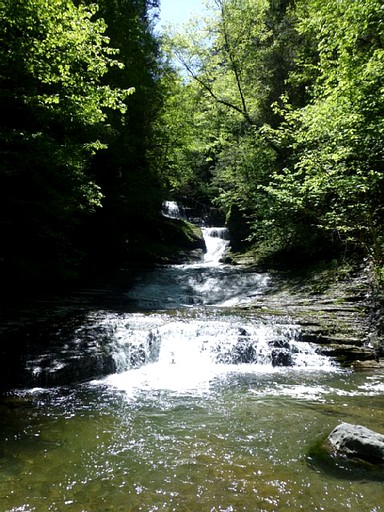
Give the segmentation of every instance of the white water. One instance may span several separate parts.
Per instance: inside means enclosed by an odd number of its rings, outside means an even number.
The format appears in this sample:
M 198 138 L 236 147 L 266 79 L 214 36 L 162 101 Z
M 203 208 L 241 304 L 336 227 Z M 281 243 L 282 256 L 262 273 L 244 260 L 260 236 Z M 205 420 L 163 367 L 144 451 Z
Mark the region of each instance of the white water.
M 170 218 L 179 219 L 185 219 L 185 215 L 182 208 L 181 208 L 177 202 L 173 201 L 164 201 L 162 211 L 163 215 Z
M 213 227 L 209 228 L 202 228 L 203 235 L 207 250 L 203 258 L 204 263 L 212 266 L 216 266 L 220 264 L 222 259 L 229 247 L 230 242 L 227 228 L 223 227 Z
M 228 229 L 225 227 L 203 227 L 202 232 L 206 246 L 207 251 L 204 255 L 201 263 L 207 264 L 213 266 L 219 265 L 220 261 L 223 257 L 228 249 L 230 243 Z M 162 212 L 165 217 L 176 219 L 182 219 L 187 220 L 185 209 L 175 201 L 164 201 L 163 205 Z
M 166 389 L 175 392 L 203 392 L 208 390 L 214 381 L 225 379 L 229 375 L 285 372 L 292 368 L 304 371 L 333 371 L 337 368 L 330 359 L 319 354 L 315 345 L 298 341 L 299 329 L 287 318 L 274 318 L 270 315 L 264 320 L 254 315 L 236 310 L 236 306 L 250 304 L 269 288 L 269 275 L 238 269 L 222 263 L 223 257 L 229 246 L 228 232 L 225 227 L 202 228 L 207 250 L 200 262 L 186 265 L 174 265 L 140 274 L 137 280 L 126 294 L 128 301 L 141 312 L 116 315 L 107 312 L 102 320 L 99 314 L 95 320 L 95 327 L 100 326 L 112 334 L 107 348 L 115 362 L 117 372 L 102 381 L 123 391 L 133 397 L 139 392 Z M 176 203 L 168 202 L 165 208 L 166 215 L 178 218 L 182 215 Z
M 229 247 L 228 230 L 224 227 L 202 228 L 207 250 L 200 262 L 187 265 L 174 265 L 145 275 L 141 274 L 137 282 L 127 293 L 128 298 L 141 310 L 148 310 L 148 314 L 106 315 L 104 323 L 115 332 L 109 346 L 117 367 L 117 373 L 103 380 L 107 384 L 125 391 L 132 398 L 140 391 L 167 389 L 176 392 L 206 392 L 214 382 L 233 374 L 279 372 L 292 368 L 308 371 L 335 371 L 336 367 L 330 359 L 317 353 L 315 345 L 298 341 L 299 329 L 287 319 L 275 319 L 270 316 L 264 321 L 243 313 L 225 312 L 227 308 L 250 303 L 265 292 L 269 285 L 268 275 L 238 269 L 223 264 L 222 259 Z M 181 214 L 177 203 L 168 202 L 165 209 L 167 215 L 179 218 Z M 207 309 L 207 306 L 214 306 L 221 309 Z M 175 316 L 172 309 L 179 310 Z
M 214 381 L 225 379 L 227 375 L 251 373 L 270 373 L 288 371 L 286 367 L 279 365 L 279 356 L 288 357 L 290 361 L 288 367 L 306 371 L 335 371 L 337 368 L 329 358 L 319 355 L 314 347 L 308 343 L 297 341 L 298 331 L 295 325 L 269 322 L 265 323 L 247 318 L 241 318 L 231 315 L 226 316 L 206 315 L 202 319 L 187 317 L 182 319 L 156 315 L 150 316 L 140 314 L 124 318 L 107 316 L 104 321 L 109 325 L 114 324 L 115 335 L 110 346 L 119 371 L 103 380 L 107 384 L 126 392 L 128 396 L 133 397 L 140 391 L 159 390 L 164 389 L 179 393 L 192 392 L 196 393 L 207 392 Z
M 203 228 L 207 250 L 200 262 L 183 265 L 173 265 L 137 272 L 128 288 L 119 295 L 119 313 L 110 310 L 90 312 L 73 331 L 64 332 L 65 344 L 31 356 L 26 365 L 35 384 L 60 378 L 74 362 L 78 365 L 78 353 L 83 352 L 85 364 L 92 365 L 91 371 L 95 375 L 116 370 L 117 375 L 107 378 L 108 383 L 118 381 L 121 388 L 165 387 L 173 390 L 200 389 L 210 385 L 213 379 L 225 378 L 228 374 L 277 372 L 289 369 L 332 371 L 336 369 L 330 359 L 318 354 L 315 346 L 298 341 L 299 331 L 289 318 L 275 317 L 253 307 L 270 288 L 270 275 L 224 264 L 222 260 L 229 243 L 227 230 L 223 227 Z

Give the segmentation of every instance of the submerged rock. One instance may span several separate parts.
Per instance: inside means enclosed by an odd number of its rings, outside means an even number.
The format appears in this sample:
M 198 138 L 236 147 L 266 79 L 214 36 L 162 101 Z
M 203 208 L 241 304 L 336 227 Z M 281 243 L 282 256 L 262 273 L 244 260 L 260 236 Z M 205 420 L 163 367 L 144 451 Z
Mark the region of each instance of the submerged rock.
M 375 464 L 384 464 L 384 435 L 371 430 L 363 426 L 346 423 L 340 423 L 330 434 L 327 439 L 328 446 L 333 456 L 340 457 L 346 457 L 354 459 L 358 459 Z

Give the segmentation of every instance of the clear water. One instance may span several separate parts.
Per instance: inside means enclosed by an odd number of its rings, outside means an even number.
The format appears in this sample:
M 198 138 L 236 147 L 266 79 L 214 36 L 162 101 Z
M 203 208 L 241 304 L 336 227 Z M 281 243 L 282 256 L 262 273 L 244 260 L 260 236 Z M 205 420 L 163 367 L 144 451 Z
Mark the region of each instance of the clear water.
M 342 421 L 360 424 L 384 432 L 384 375 L 379 373 L 354 373 L 341 368 L 317 354 L 312 346 L 296 342 L 296 328 L 288 322 L 262 321 L 223 306 L 228 303 L 246 303 L 257 293 L 263 293 L 268 285 L 263 276 L 247 275 L 249 286 L 239 279 L 240 273 L 237 269 L 232 278 L 240 284 L 237 292 L 234 282 L 223 294 L 217 285 L 218 296 L 188 288 L 190 296 L 200 297 L 196 307 L 185 301 L 185 284 L 180 284 L 178 298 L 172 297 L 171 268 L 160 275 L 141 276 L 125 297 L 132 310 L 124 313 L 98 312 L 93 321 L 114 325 L 111 349 L 121 366 L 118 373 L 80 385 L 47 389 L 29 389 L 12 392 L 0 401 L 0 511 L 46 512 L 167 511 L 187 512 L 250 511 L 384 511 L 384 478 L 367 470 L 341 466 L 321 467 L 309 454 L 312 446 Z M 287 341 L 292 351 L 293 367 L 273 367 L 269 342 L 276 339 Z M 174 269 L 177 275 L 206 275 L 219 283 L 224 273 L 230 284 L 230 269 L 202 262 L 202 268 Z M 141 345 L 154 356 L 144 365 L 128 369 L 129 342 Z M 239 340 L 246 339 L 254 348 L 252 363 L 235 362 L 228 355 Z M 181 300 L 180 309 L 170 309 L 169 304 Z M 172 299 L 161 309 L 165 296 Z M 204 278 L 198 286 L 205 287 Z
M 384 377 L 361 374 L 306 372 L 282 369 L 269 373 L 238 369 L 214 377 L 198 388 L 180 391 L 168 388 L 166 381 L 135 387 L 124 379 L 125 375 L 73 388 L 46 390 L 29 390 L 9 398 L 1 407 L 0 511 L 85 511 L 89 512 L 120 511 L 273 511 L 277 510 L 380 511 L 384 509 L 384 483 L 344 471 L 329 473 L 312 465 L 307 455 L 312 443 L 330 431 L 341 421 L 361 423 L 382 431 L 384 419 Z

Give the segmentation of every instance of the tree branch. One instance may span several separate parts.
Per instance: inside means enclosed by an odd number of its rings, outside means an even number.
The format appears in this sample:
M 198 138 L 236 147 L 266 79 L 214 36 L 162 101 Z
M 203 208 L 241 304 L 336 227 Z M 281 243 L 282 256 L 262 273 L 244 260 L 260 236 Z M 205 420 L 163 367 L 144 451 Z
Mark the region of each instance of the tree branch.
M 178 59 L 182 65 L 187 71 L 194 80 L 201 85 L 203 89 L 207 91 L 210 95 L 216 102 L 226 106 L 231 109 L 241 114 L 250 125 L 254 124 L 246 108 L 241 108 L 234 104 L 224 99 L 217 96 L 213 90 L 213 88 L 195 73 L 190 65 L 186 61 L 183 57 L 182 54 L 176 51 L 175 53 Z

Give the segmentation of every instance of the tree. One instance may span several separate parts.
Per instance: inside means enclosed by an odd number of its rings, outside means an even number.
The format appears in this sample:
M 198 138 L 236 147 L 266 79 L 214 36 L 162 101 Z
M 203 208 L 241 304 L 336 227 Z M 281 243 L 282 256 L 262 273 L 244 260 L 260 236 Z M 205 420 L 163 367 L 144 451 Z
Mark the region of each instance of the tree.
M 303 108 L 286 110 L 286 124 L 282 134 L 290 143 L 293 152 L 296 156 L 295 161 L 283 172 L 275 176 L 275 184 L 270 190 L 278 200 L 280 207 L 292 212 L 310 212 L 313 227 L 346 244 L 370 254 L 378 264 L 383 261 L 384 240 L 382 235 L 383 213 L 382 199 L 384 190 L 382 168 L 384 155 L 382 144 L 383 132 L 384 96 L 382 90 L 384 53 L 383 42 L 382 6 L 380 0 L 365 0 L 361 2 L 335 1 L 325 3 L 316 0 L 300 5 L 301 21 L 298 27 L 301 33 L 315 41 L 318 57 L 315 61 L 311 58 L 306 62 L 307 68 L 313 69 L 316 79 L 312 88 L 310 101 Z
M 187 142 L 183 154 L 188 154 L 190 145 L 187 141 L 192 136 L 200 156 L 194 156 L 195 162 L 205 161 L 209 170 L 202 175 L 200 171 L 200 164 L 193 166 L 192 160 L 187 166 L 190 175 L 194 175 L 198 182 L 204 179 L 211 199 L 227 212 L 227 220 L 236 215 L 235 231 L 242 232 L 243 237 L 260 237 L 262 230 L 270 231 L 270 207 L 265 205 L 267 195 L 265 187 L 269 184 L 271 176 L 280 164 L 279 158 L 286 149 L 280 144 L 272 129 L 279 125 L 281 117 L 271 105 L 289 88 L 295 87 L 286 83 L 289 73 L 294 67 L 295 52 L 300 42 L 294 27 L 294 16 L 288 8 L 291 2 L 282 0 L 270 2 L 263 0 L 215 0 L 210 3 L 210 17 L 203 20 L 196 20 L 187 26 L 184 34 L 177 34 L 170 38 L 165 38 L 166 47 L 179 62 L 184 70 L 184 77 L 179 88 L 179 97 L 193 95 L 194 100 L 183 100 L 179 117 L 184 116 L 186 138 L 179 140 Z M 175 100 L 169 107 L 173 113 L 172 119 L 179 118 L 175 114 Z M 194 113 L 187 117 L 188 108 L 193 108 Z M 179 175 L 185 176 L 185 170 L 180 168 Z M 177 175 L 177 165 L 172 167 Z M 269 195 L 269 201 L 274 202 L 274 198 Z
M 196 20 L 186 28 L 185 34 L 177 34 L 167 43 L 185 70 L 179 86 L 180 98 L 186 95 L 178 108 L 175 100 L 169 103 L 171 110 L 179 109 L 184 135 L 179 141 L 178 152 L 188 156 L 190 146 L 195 148 L 194 161 L 207 163 L 208 172 L 200 174 L 200 163 L 194 166 L 192 158 L 187 158 L 188 181 L 204 179 L 211 200 L 225 209 L 228 221 L 236 219 L 236 231 L 258 243 L 271 236 L 282 249 L 295 249 L 306 254 L 319 252 L 322 247 L 329 255 L 343 247 L 369 255 L 381 266 L 384 258 L 383 216 L 383 120 L 384 116 L 383 73 L 383 10 L 381 0 L 364 0 L 360 2 L 308 0 L 211 0 L 211 17 L 206 20 Z M 186 161 L 180 158 L 173 167 L 173 175 L 187 176 L 180 167 Z M 181 117 L 191 107 L 194 111 Z
M 125 65 L 122 71 L 112 67 L 105 77 L 105 82 L 116 88 L 123 88 L 128 83 L 135 88 L 135 94 L 126 99 L 126 111 L 122 117 L 113 112 L 109 112 L 108 119 L 111 129 L 107 147 L 97 155 L 92 164 L 92 169 L 104 194 L 103 205 L 92 228 L 96 232 L 95 241 L 97 247 L 97 238 L 102 231 L 108 242 L 104 246 L 103 258 L 117 251 L 126 256 L 126 249 L 135 246 L 145 237 L 154 236 L 163 198 L 163 188 L 159 169 L 156 165 L 158 152 L 155 142 L 154 128 L 161 105 L 163 92 L 160 86 L 161 67 L 158 56 L 158 41 L 154 34 L 154 22 L 159 2 L 146 0 L 98 0 L 99 10 L 97 15 L 104 19 L 107 26 L 106 35 L 110 38 L 112 46 L 119 50 L 119 60 Z
M 126 110 L 125 99 L 132 93 L 133 89 L 111 87 L 102 80 L 111 67 L 122 68 L 116 57 L 117 51 L 110 47 L 108 38 L 104 35 L 105 23 L 100 19 L 95 20 L 96 7 L 75 6 L 71 0 L 0 0 L 0 108 L 1 114 L 0 171 L 2 247 L 1 260 L 4 274 L 32 277 L 51 276 L 56 273 L 73 271 L 82 257 L 74 241 L 79 220 L 92 212 L 100 205 L 101 197 L 100 189 L 89 171 L 89 161 L 93 154 L 103 147 L 108 129 L 106 124 L 108 111 L 113 110 L 122 112 Z
M 203 20 L 195 20 L 186 27 L 185 33 L 176 35 L 168 43 L 176 57 L 187 72 L 214 101 L 238 114 L 241 120 L 253 125 L 257 106 L 255 90 L 258 86 L 257 77 L 257 68 L 252 65 L 252 58 L 258 45 L 266 36 L 265 27 L 263 20 L 267 3 L 263 0 L 213 0 L 209 5 L 211 12 L 211 16 Z

